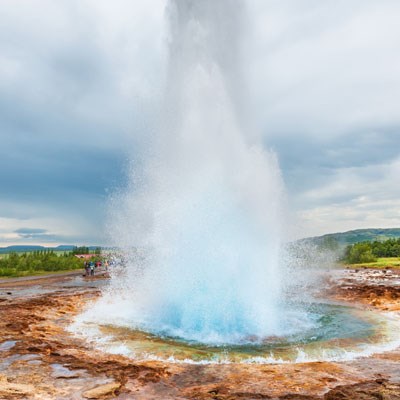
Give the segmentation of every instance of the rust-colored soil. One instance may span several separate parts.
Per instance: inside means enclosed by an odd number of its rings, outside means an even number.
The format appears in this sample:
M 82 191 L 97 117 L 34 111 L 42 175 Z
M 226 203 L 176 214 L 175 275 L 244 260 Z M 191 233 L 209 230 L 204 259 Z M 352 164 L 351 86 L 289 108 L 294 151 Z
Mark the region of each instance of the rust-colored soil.
M 20 281 L 0 281 L 0 399 L 83 399 L 87 398 L 148 399 L 321 399 L 329 400 L 344 399 L 400 399 L 400 354 L 398 350 L 348 362 L 327 362 L 275 365 L 236 364 L 210 365 L 173 364 L 157 362 L 140 362 L 121 356 L 106 354 L 95 349 L 85 341 L 72 336 L 66 329 L 72 319 L 86 303 L 100 294 L 95 280 L 73 275 Z M 332 280 L 329 295 L 340 300 L 355 302 L 371 308 L 398 312 L 400 308 L 400 289 L 399 274 L 390 272 L 380 272 L 381 276 L 370 270 L 344 272 Z

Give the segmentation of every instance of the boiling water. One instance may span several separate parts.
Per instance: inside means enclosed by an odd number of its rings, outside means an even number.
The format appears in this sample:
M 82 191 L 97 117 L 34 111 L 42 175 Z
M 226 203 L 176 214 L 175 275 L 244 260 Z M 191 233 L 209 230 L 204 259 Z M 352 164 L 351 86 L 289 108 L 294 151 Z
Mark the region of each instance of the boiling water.
M 207 343 L 233 343 L 255 336 L 259 338 L 283 333 L 295 327 L 285 316 L 285 306 L 282 297 L 282 267 L 279 263 L 281 244 L 283 188 L 276 157 L 244 130 L 241 90 L 239 35 L 242 24 L 243 6 L 239 0 L 216 1 L 170 0 L 167 10 L 170 26 L 169 55 L 165 100 L 161 117 L 162 124 L 141 170 L 135 170 L 129 189 L 114 198 L 110 231 L 123 253 L 125 263 L 114 275 L 111 287 L 97 306 L 106 321 Z
M 248 338 L 247 342 L 233 344 L 213 345 L 160 334 L 155 334 L 119 325 L 77 321 L 73 327 L 74 331 L 91 340 L 95 346 L 106 352 L 122 354 L 137 360 L 155 360 L 179 363 L 276 363 L 349 360 L 359 357 L 369 356 L 377 352 L 387 351 L 398 347 L 400 343 L 397 333 L 400 326 L 397 317 L 339 305 L 315 303 L 303 306 L 302 313 L 306 312 L 314 324 L 298 332 L 281 336 L 265 337 L 261 342 L 255 338 Z
M 262 362 L 336 358 L 342 354 L 368 355 L 373 343 L 394 345 L 390 335 L 383 334 L 389 326 L 371 314 L 337 306 L 313 304 L 301 284 L 304 274 L 288 273 L 282 248 L 284 190 L 278 165 L 274 154 L 265 149 L 248 128 L 243 109 L 245 95 L 242 91 L 240 40 L 245 11 L 240 0 L 171 0 L 166 11 L 170 24 L 169 55 L 164 103 L 159 118 L 161 122 L 158 134 L 152 138 L 141 168 L 134 168 L 128 188 L 113 197 L 109 230 L 118 248 L 116 265 L 111 269 L 112 279 L 100 298 L 78 317 L 73 329 L 108 351 L 124 353 L 140 359 L 158 358 L 171 360 L 209 362 L 258 360 Z

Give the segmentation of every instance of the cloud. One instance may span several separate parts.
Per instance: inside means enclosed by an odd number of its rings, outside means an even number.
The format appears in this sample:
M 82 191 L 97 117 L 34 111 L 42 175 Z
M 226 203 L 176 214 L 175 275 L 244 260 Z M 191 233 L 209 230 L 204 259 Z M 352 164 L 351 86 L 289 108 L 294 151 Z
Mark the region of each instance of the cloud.
M 260 55 L 253 64 L 251 77 L 256 96 L 256 106 L 263 115 L 268 135 L 310 135 L 314 137 L 341 136 L 356 130 L 400 125 L 400 118 L 396 110 L 396 102 L 400 89 L 400 81 L 397 71 L 400 64 L 400 56 L 397 50 L 397 39 L 400 34 L 400 28 L 395 17 L 400 11 L 400 4 L 391 0 L 379 2 L 355 0 L 351 2 L 335 1 L 320 2 L 309 0 L 304 2 L 286 1 L 256 1 L 258 22 L 254 24 L 256 38 L 253 51 Z
M 37 242 L 46 242 L 48 243 L 57 241 L 60 237 L 51 233 L 46 229 L 38 228 L 20 228 L 14 231 L 14 233 L 18 234 L 17 238 L 23 240 L 27 240 Z
M 13 232 L 23 235 L 30 235 L 43 234 L 47 232 L 47 230 L 46 229 L 38 228 L 20 228 L 18 229 Z
M 285 173 L 285 179 L 291 195 L 298 195 L 309 188 L 320 185 L 333 178 L 336 171 L 344 168 L 370 166 L 378 166 L 383 163 L 393 162 L 399 155 L 399 129 L 371 129 L 349 132 L 345 137 L 334 137 L 288 136 L 275 137 L 267 143 L 279 154 L 280 163 Z M 372 173 L 374 168 L 368 169 Z
M 104 227 L 108 194 L 126 183 L 125 171 L 130 160 L 138 164 L 159 124 L 157 113 L 165 75 L 167 37 L 164 16 L 165 0 L 140 1 L 118 0 L 111 2 L 104 0 L 36 0 L 3 0 L 0 4 L 0 182 L 0 242 L 28 240 L 20 230 L 29 227 L 46 231 L 30 233 L 39 241 L 56 240 L 67 243 L 106 242 Z M 292 208 L 297 214 L 302 235 L 370 226 L 400 225 L 397 212 L 398 161 L 400 154 L 400 117 L 397 104 L 400 96 L 400 54 L 398 50 L 400 3 L 394 0 L 326 0 L 247 0 L 249 35 L 244 38 L 245 49 L 242 62 L 251 95 L 247 100 L 251 118 L 267 147 L 272 147 L 278 155 Z
M 396 17 L 400 11 L 400 3 L 390 0 L 379 2 L 359 0 L 349 2 L 328 0 L 323 2 L 311 0 L 301 1 L 254 0 L 249 3 L 258 21 L 253 24 L 253 44 L 249 50 L 252 60 L 249 77 L 254 97 L 252 105 L 263 129 L 264 142 L 275 150 L 278 155 L 287 187 L 290 205 L 297 215 L 298 236 L 365 227 L 387 227 L 400 226 L 397 178 L 394 173 L 400 154 L 400 118 L 397 108 L 397 99 L 400 95 L 400 77 L 397 73 L 400 63 L 397 40 L 400 30 Z
M 400 157 L 390 162 L 374 165 L 341 168 L 336 170 L 331 178 L 323 184 L 305 191 L 300 195 L 303 206 L 299 213 L 310 232 L 318 235 L 321 231 L 321 227 L 327 226 L 334 231 L 343 231 L 357 228 L 379 227 L 386 228 L 400 226 L 400 187 L 394 184 L 398 179 L 398 173 L 400 173 Z
M 21 219 L 44 226 L 49 223 L 54 224 L 57 237 L 68 243 L 75 240 L 104 241 L 103 224 L 108 193 L 124 183 L 124 170 L 141 137 L 145 136 L 151 128 L 151 120 L 143 118 L 146 103 L 155 95 L 153 86 L 159 87 L 159 73 L 148 74 L 158 66 L 152 61 L 160 55 L 163 30 L 162 23 L 163 7 L 152 7 L 120 0 L 111 4 L 105 1 L 61 1 L 57 3 L 45 0 L 34 3 L 24 0 L 18 3 L 6 0 L 0 6 L 0 184 L 3 189 L 0 201 L 0 217 L 12 221 L 7 234 L 10 240 L 22 239 L 14 232 Z M 50 240 L 49 233 L 34 235 L 37 240 Z M 154 6 L 160 5 L 159 1 L 154 1 Z M 153 44 L 147 49 L 148 40 Z

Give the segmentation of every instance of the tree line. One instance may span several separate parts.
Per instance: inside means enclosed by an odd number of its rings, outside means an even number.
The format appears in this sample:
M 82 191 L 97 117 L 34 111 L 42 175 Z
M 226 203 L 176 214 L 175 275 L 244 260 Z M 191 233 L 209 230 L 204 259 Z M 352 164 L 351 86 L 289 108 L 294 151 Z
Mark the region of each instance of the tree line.
M 57 255 L 53 250 L 41 250 L 28 253 L 10 253 L 8 257 L 0 258 L 0 276 L 5 276 L 14 277 L 38 274 L 47 272 L 79 269 L 83 268 L 83 260 L 76 257 L 71 253 L 66 252 L 61 255 Z
M 347 246 L 344 254 L 343 261 L 350 264 L 362 263 L 375 262 L 378 258 L 389 257 L 400 257 L 400 238 L 396 239 L 389 239 L 385 241 L 362 242 Z
M 72 254 L 76 255 L 81 254 L 93 254 L 100 255 L 101 253 L 101 249 L 100 247 L 96 247 L 96 248 L 92 250 L 88 247 L 87 246 L 83 246 L 77 247 L 75 246 L 72 250 Z

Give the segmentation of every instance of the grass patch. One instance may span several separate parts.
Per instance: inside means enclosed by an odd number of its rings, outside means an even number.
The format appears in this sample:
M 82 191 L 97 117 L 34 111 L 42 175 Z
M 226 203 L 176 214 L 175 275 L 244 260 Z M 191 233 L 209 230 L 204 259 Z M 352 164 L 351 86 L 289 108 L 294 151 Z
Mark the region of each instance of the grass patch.
M 400 269 L 400 258 L 396 257 L 385 257 L 383 258 L 378 258 L 376 261 L 367 263 L 347 264 L 345 264 L 346 267 L 353 268 L 367 268 L 386 269 L 390 268 L 391 269 Z
M 54 272 L 62 272 L 82 269 L 84 260 L 79 259 L 72 254 L 66 254 L 61 255 L 51 251 L 45 252 L 17 253 L 11 253 L 0 259 L 0 277 L 19 277 L 39 275 L 48 274 Z
M 68 269 L 70 270 L 52 271 L 37 270 L 33 271 L 18 271 L 12 274 L 4 275 L 0 275 L 0 280 L 3 279 L 7 279 L 25 277 L 49 275 L 54 275 L 70 273 L 79 271 L 81 269 Z
M 37 251 L 18 251 L 20 252 L 1 253 L 0 254 L 0 260 L 8 258 L 10 255 L 11 254 L 16 254 L 20 256 L 22 255 L 26 255 L 33 254 L 37 253 Z M 70 255 L 73 253 L 60 250 L 53 250 L 55 251 L 51 251 L 51 253 L 60 257 L 61 256 Z

